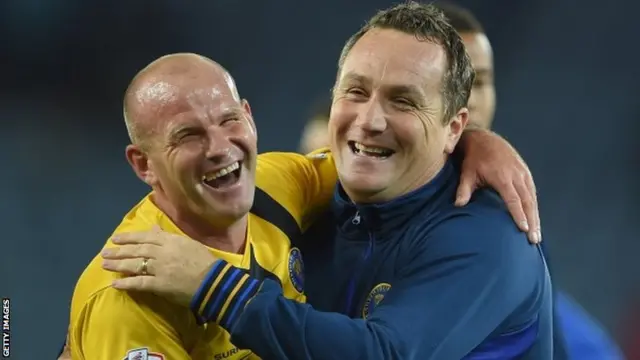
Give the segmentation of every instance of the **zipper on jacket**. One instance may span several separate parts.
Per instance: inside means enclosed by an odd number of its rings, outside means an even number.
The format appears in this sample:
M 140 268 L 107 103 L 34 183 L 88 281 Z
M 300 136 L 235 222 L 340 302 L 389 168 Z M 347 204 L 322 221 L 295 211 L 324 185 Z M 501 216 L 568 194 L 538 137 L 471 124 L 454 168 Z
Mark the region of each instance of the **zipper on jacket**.
M 358 280 L 361 276 L 364 270 L 365 266 L 370 258 L 372 253 L 374 241 L 374 236 L 372 232 L 368 230 L 368 245 L 363 251 L 361 255 L 361 260 L 358 267 L 358 270 L 353 272 L 348 284 L 346 304 L 344 313 L 351 317 L 353 310 L 353 301 L 355 294 Z M 351 224 L 359 225 L 361 221 L 360 217 L 359 212 L 357 212 L 353 219 Z

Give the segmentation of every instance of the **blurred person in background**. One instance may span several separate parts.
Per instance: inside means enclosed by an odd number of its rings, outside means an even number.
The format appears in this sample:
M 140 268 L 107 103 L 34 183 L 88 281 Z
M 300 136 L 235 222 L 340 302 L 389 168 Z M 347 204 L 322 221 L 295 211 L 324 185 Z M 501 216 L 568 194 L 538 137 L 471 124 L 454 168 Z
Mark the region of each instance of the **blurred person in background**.
M 464 42 L 476 72 L 476 77 L 469 101 L 470 121 L 480 128 L 490 129 L 494 119 L 496 100 L 493 54 L 491 44 L 480 22 L 469 10 L 455 4 L 446 2 L 438 2 L 437 6 L 442 9 L 452 25 L 460 34 Z M 567 294 L 561 291 L 556 291 L 555 300 L 556 324 L 554 353 L 554 359 L 587 360 L 610 360 L 623 359 L 618 347 L 601 326 L 579 305 Z
M 102 255 L 123 265 L 118 271 L 136 273 L 134 265 L 149 257 L 157 263 L 158 274 L 144 286 L 140 277 L 127 279 L 132 289 L 193 295 L 191 307 L 195 314 L 228 330 L 234 343 L 266 358 L 369 359 L 414 359 L 513 358 L 546 360 L 552 357 L 551 285 L 541 250 L 526 244 L 503 205 L 491 191 L 478 190 L 467 207 L 454 206 L 459 170 L 450 157 L 467 122 L 467 102 L 475 75 L 460 37 L 435 7 L 412 2 L 392 7 L 377 14 L 344 44 L 330 120 L 331 149 L 340 175 L 328 224 L 320 223 L 313 228 L 321 233 L 299 244 L 307 249 L 306 288 L 315 308 L 284 298 L 278 285 L 267 279 L 252 291 L 237 290 L 243 283 L 260 280 L 243 273 L 234 279 L 219 272 L 228 265 L 212 256 L 209 263 L 193 264 L 197 254 L 208 254 L 198 243 L 184 237 L 149 232 L 126 235 L 117 242 L 126 245 Z M 203 277 L 201 286 L 192 288 L 192 281 L 176 281 Z
M 317 103 L 313 108 L 313 110 L 308 121 L 304 126 L 299 147 L 299 151 L 304 154 L 306 154 L 320 148 L 327 147 L 329 143 L 328 132 L 328 124 L 331 107 L 331 103 L 330 99 L 324 98 L 320 98 Z
M 137 176 L 152 188 L 152 192 L 129 212 L 107 242 L 103 251 L 108 253 L 122 232 L 149 231 L 158 235 L 161 231 L 189 237 L 206 246 L 205 252 L 225 261 L 226 265 L 218 269 L 218 275 L 246 280 L 228 298 L 255 290 L 256 280 L 247 280 L 245 271 L 255 279 L 272 278 L 279 282 L 286 297 L 298 301 L 304 301 L 299 250 L 290 248 L 315 212 L 328 203 L 336 182 L 336 172 L 332 157 L 324 152 L 310 157 L 289 153 L 268 153 L 257 156 L 257 135 L 248 102 L 240 98 L 231 76 L 215 62 L 194 54 L 174 54 L 156 60 L 135 76 L 125 94 L 124 115 L 131 142 L 126 151 L 127 159 Z M 150 281 L 152 273 L 171 269 L 160 269 L 153 257 L 125 260 L 125 266 L 133 268 L 127 274 L 143 277 L 124 279 L 106 270 L 119 270 L 97 256 L 85 270 L 79 280 L 73 295 L 68 348 L 74 359 L 166 358 L 171 359 L 247 358 L 249 351 L 239 349 L 229 342 L 229 334 L 217 326 L 202 326 L 200 317 L 194 318 L 187 309 L 147 293 L 119 291 L 118 287 L 132 279 Z M 494 135 L 475 133 L 465 147 L 472 161 L 482 160 L 484 169 L 498 164 L 502 170 L 489 170 L 489 174 L 472 174 L 473 179 L 504 173 L 530 174 L 521 160 L 505 141 Z M 525 187 L 533 182 L 529 177 L 514 186 L 514 179 L 487 179 L 490 184 L 495 180 L 513 189 L 497 188 L 501 193 L 515 193 L 517 186 Z M 474 136 L 480 136 L 481 148 L 474 149 Z M 196 312 L 205 315 L 213 309 L 199 307 Z M 517 203 L 516 216 L 523 214 L 522 204 Z M 210 300 L 210 293 L 201 299 L 203 304 Z M 531 223 L 535 227 L 537 208 L 534 212 Z M 461 181 L 462 188 L 470 181 Z

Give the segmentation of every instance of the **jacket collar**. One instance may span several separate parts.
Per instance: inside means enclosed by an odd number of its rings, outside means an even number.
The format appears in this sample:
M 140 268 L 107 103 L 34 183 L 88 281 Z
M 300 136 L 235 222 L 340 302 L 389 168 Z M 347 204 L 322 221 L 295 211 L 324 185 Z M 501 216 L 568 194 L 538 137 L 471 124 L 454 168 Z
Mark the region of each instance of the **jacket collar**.
M 440 171 L 430 182 L 411 192 L 389 201 L 381 203 L 361 204 L 355 204 L 348 197 L 340 183 L 337 184 L 332 205 L 332 211 L 338 226 L 343 234 L 353 238 L 360 238 L 362 230 L 374 235 L 377 240 L 382 240 L 413 218 L 425 207 L 429 206 L 442 191 L 451 186 L 457 186 L 458 179 L 454 177 L 456 172 L 452 160 L 448 160 Z

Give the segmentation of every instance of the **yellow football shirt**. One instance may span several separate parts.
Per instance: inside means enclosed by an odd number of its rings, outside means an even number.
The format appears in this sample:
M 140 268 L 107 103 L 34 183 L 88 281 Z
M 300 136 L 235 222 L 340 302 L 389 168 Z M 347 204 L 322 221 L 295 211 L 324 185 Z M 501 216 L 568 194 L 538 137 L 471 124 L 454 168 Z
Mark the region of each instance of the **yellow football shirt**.
M 229 333 L 214 324 L 198 325 L 190 309 L 178 306 L 150 293 L 118 291 L 109 286 L 118 275 L 101 269 L 101 256 L 96 256 L 82 274 L 76 286 L 72 300 L 69 339 L 73 360 L 151 359 L 193 359 L 197 360 L 228 359 L 252 359 L 257 357 L 247 350 L 237 349 L 229 340 Z M 309 224 L 315 214 L 328 204 L 337 178 L 333 159 L 326 150 L 320 150 L 308 156 L 291 153 L 267 153 L 259 155 L 256 180 L 256 197 L 249 219 L 246 248 L 243 254 L 228 253 L 209 248 L 214 255 L 234 266 L 247 270 L 256 278 L 273 277 L 282 284 L 284 295 L 298 301 L 306 301 L 303 292 L 302 261 L 299 250 L 290 246 Z M 164 231 L 185 235 L 169 218 L 152 203 L 149 194 L 124 217 L 114 233 L 149 230 L 153 225 L 159 225 Z M 108 240 L 105 247 L 116 246 Z

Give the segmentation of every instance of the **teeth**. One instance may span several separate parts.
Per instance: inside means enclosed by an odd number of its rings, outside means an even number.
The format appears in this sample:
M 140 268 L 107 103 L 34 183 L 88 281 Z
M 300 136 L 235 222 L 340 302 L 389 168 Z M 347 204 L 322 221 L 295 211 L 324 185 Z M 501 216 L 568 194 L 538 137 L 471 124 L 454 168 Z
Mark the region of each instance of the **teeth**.
M 240 165 L 238 161 L 214 173 L 210 173 L 204 176 L 203 177 L 203 181 L 211 181 L 223 176 L 224 176 L 238 169 Z
M 388 153 L 389 151 L 388 149 L 372 147 L 369 147 L 357 142 L 355 142 L 355 148 L 360 151 L 364 151 L 369 153 L 384 154 Z

